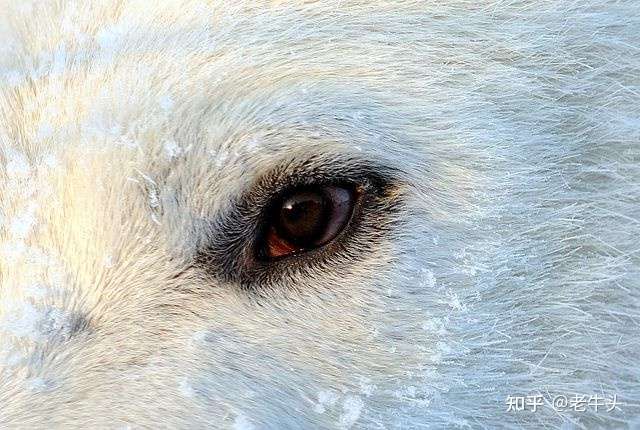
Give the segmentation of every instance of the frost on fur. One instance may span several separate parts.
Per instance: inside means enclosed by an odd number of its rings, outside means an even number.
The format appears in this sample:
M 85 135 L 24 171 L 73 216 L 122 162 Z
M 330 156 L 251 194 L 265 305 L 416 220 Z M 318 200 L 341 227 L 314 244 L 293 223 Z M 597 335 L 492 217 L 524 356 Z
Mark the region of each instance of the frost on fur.
M 640 3 L 634 0 L 565 2 L 373 1 L 230 1 L 180 0 L 0 1 L 0 428 L 363 428 L 635 428 L 640 425 L 640 252 Z M 241 241 L 251 239 L 262 206 L 284 181 L 318 180 L 349 173 L 386 178 L 385 203 L 363 206 L 355 236 L 320 257 L 241 277 L 250 255 L 236 252 Z M 603 399 L 598 410 L 587 399 Z

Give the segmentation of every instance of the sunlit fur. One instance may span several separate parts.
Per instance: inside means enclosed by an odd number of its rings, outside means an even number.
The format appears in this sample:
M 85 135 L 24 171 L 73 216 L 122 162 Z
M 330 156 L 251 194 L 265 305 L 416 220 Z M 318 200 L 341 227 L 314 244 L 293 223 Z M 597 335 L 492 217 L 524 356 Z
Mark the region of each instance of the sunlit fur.
M 640 424 L 640 3 L 636 0 L 604 1 L 383 1 L 0 0 L 0 428 L 232 428 L 236 429 L 363 428 L 637 428 Z M 346 249 L 352 259 L 310 266 L 261 286 L 259 295 L 207 275 L 209 268 L 192 264 L 200 248 L 213 238 L 210 224 L 263 175 L 313 153 L 316 164 L 338 155 L 395 170 L 400 223 L 391 223 L 383 212 L 366 215 L 389 227 L 386 233 Z M 618 396 L 615 410 L 555 411 L 549 403 L 556 395 Z M 546 403 L 536 411 L 508 411 L 508 396 L 541 395 Z

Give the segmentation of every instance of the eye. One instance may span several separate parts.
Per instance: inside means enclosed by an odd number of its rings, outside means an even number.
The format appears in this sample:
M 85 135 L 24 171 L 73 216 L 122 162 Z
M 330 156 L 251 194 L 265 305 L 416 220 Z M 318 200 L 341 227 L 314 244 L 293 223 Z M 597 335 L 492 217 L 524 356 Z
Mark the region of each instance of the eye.
M 284 193 L 273 203 L 267 216 L 267 224 L 261 253 L 269 259 L 274 259 L 310 250 L 324 246 L 334 240 L 348 224 L 352 216 L 358 192 L 353 186 L 325 186 L 298 188 Z

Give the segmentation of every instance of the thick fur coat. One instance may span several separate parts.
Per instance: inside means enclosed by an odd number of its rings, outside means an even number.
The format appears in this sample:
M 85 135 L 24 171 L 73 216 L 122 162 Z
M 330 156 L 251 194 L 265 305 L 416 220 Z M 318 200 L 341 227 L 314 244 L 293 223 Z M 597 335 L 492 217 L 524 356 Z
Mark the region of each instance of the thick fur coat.
M 321 1 L 165 0 L 0 0 L 0 429 L 96 428 L 363 429 L 430 428 L 640 428 L 640 4 L 637 0 L 521 1 L 331 0 Z M 271 191 L 290 182 L 341 178 L 384 183 L 386 189 L 358 214 L 357 229 L 330 252 L 249 269 L 242 250 Z M 556 397 L 606 397 L 607 405 L 561 408 Z M 509 410 L 512 397 L 543 397 L 537 410 Z

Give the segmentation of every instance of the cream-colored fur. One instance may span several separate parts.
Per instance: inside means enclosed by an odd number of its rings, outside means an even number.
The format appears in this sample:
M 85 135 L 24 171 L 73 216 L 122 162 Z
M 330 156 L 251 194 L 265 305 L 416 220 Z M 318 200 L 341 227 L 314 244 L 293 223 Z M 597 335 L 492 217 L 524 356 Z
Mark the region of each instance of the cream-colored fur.
M 293 428 L 635 428 L 640 425 L 640 259 L 640 4 L 636 1 L 373 1 L 0 0 L 0 428 Z M 366 236 L 326 264 L 297 269 L 247 290 L 232 278 L 211 276 L 218 268 L 196 263 L 199 253 L 216 239 L 216 223 L 261 178 L 284 165 L 306 161 L 315 169 L 326 160 L 339 170 L 358 160 L 393 171 L 397 214 L 365 213 L 371 224 L 387 225 L 382 234 Z M 508 396 L 544 395 L 545 401 L 576 394 L 618 397 L 614 410 L 556 411 L 547 403 L 537 411 L 507 411 Z

